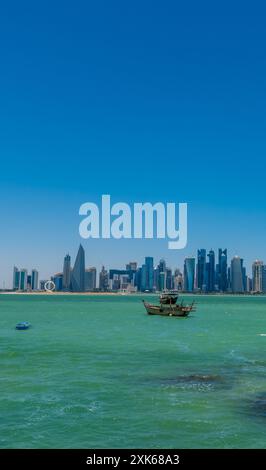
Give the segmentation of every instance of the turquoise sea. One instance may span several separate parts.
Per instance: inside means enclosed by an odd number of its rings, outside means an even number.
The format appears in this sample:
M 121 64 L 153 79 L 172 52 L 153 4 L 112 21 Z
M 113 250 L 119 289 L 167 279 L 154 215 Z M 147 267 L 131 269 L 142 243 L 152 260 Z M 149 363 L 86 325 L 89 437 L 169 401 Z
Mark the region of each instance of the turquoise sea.
M 261 448 L 266 448 L 266 297 L 197 296 L 197 312 L 187 318 L 149 317 L 144 311 L 140 296 L 69 296 L 0 295 L 0 448 Z M 16 322 L 30 321 L 33 327 L 27 331 L 15 331 Z

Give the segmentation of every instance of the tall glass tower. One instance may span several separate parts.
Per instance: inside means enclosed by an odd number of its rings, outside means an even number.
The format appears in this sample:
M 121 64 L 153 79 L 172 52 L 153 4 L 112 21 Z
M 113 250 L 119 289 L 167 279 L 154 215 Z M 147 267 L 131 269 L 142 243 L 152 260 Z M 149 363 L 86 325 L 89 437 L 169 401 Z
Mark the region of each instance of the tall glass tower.
M 195 270 L 195 259 L 194 257 L 190 257 L 185 259 L 184 266 L 184 290 L 187 292 L 193 292 L 194 290 Z
M 69 254 L 67 254 L 64 259 L 63 272 L 63 288 L 64 290 L 68 290 L 70 289 L 71 277 L 71 258 Z
M 14 265 L 13 272 L 13 290 L 18 290 L 20 286 L 20 273 L 17 267 L 15 266 Z
M 83 248 L 82 245 L 80 245 L 73 269 L 71 273 L 71 290 L 75 292 L 84 292 L 85 290 L 85 253 Z
M 252 268 L 252 275 L 253 281 L 252 283 L 253 287 L 253 291 L 258 293 L 262 293 L 263 291 L 263 273 L 264 263 L 261 261 L 257 260 L 253 263 Z
M 243 259 L 237 256 L 236 256 L 232 259 L 231 264 L 230 274 L 231 282 L 231 289 L 233 293 L 243 293 L 245 289 L 244 288 L 243 264 Z
M 197 255 L 197 288 L 202 291 L 207 289 L 206 288 L 206 250 L 204 249 L 199 249 Z
M 207 291 L 210 292 L 214 292 L 215 288 L 215 254 L 213 250 L 209 250 L 211 251 L 208 254 L 209 262 L 208 260 L 207 267 Z
M 262 289 L 263 293 L 266 293 L 266 265 L 263 265 L 262 281 Z
M 222 292 L 226 292 L 228 288 L 228 279 L 227 272 L 228 274 L 227 261 L 227 249 L 224 250 L 220 249 L 219 250 L 218 256 L 219 260 L 218 261 L 217 278 L 219 289 Z
M 146 274 L 146 290 L 150 290 L 151 291 L 153 290 L 154 278 L 154 262 L 153 257 L 147 257 L 145 258 Z
M 21 269 L 20 272 L 19 289 L 19 290 L 24 291 L 27 289 L 27 269 Z
M 31 281 L 31 287 L 33 291 L 38 290 L 38 271 L 35 269 L 32 270 Z

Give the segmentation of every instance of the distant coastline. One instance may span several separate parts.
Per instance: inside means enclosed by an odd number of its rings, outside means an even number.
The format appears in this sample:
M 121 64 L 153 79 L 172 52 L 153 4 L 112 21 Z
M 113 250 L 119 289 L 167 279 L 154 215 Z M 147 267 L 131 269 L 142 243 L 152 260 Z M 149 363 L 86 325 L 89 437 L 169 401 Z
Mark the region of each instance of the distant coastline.
M 35 291 L 29 292 L 7 291 L 0 291 L 0 295 L 29 296 L 92 296 L 117 296 L 124 297 L 122 296 L 133 297 L 156 296 L 160 295 L 160 292 L 131 292 L 133 293 L 125 292 L 59 292 Z M 192 293 L 184 292 L 180 292 L 180 296 L 184 297 L 188 296 L 189 297 L 193 296 L 204 297 L 256 297 L 266 297 L 266 294 L 260 293 L 256 294 L 246 293 L 210 293 L 190 292 Z
M 59 291 L 53 292 L 40 291 L 28 292 L 6 291 L 0 291 L 0 295 L 15 295 L 15 296 L 19 295 L 26 296 L 24 295 L 39 296 L 97 296 L 101 295 L 108 296 L 112 296 L 121 295 L 119 296 L 127 295 L 131 295 L 133 294 L 114 292 L 57 292 Z

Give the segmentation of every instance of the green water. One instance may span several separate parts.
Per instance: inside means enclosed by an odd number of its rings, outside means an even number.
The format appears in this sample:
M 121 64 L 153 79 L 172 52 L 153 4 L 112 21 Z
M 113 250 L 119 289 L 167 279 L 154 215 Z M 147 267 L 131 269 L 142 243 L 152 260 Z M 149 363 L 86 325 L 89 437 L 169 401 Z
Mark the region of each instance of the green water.
M 89 296 L 28 296 L 0 295 L 0 448 L 240 448 L 266 448 L 266 336 L 258 336 L 266 333 L 266 297 L 198 297 L 198 311 L 189 318 L 151 317 L 145 314 L 139 296 Z M 17 331 L 13 328 L 18 321 L 31 321 L 33 327 L 27 331 Z

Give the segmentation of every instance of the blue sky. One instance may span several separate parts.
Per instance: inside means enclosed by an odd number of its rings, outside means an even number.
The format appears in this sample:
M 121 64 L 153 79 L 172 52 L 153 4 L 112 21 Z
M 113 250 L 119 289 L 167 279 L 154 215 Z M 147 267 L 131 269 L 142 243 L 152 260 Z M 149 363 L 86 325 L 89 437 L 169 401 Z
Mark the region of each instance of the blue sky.
M 0 90 L 0 194 L 1 214 L 0 285 L 10 285 L 12 266 L 36 267 L 43 278 L 61 269 L 63 256 L 68 250 L 74 258 L 80 241 L 78 208 L 84 201 L 97 201 L 102 194 L 110 194 L 114 202 L 171 201 L 189 203 L 189 244 L 182 252 L 168 251 L 166 241 L 144 241 L 88 240 L 84 242 L 88 265 L 119 267 L 132 258 L 142 263 L 143 256 L 165 257 L 171 267 L 182 266 L 184 257 L 195 253 L 197 248 L 228 248 L 230 255 L 238 254 L 244 257 L 248 268 L 254 258 L 266 259 L 265 237 L 266 101 L 265 25 L 266 9 L 264 2 L 222 2 L 134 1 L 19 2 L 13 1 L 1 6 L 0 26 L 1 59 Z

